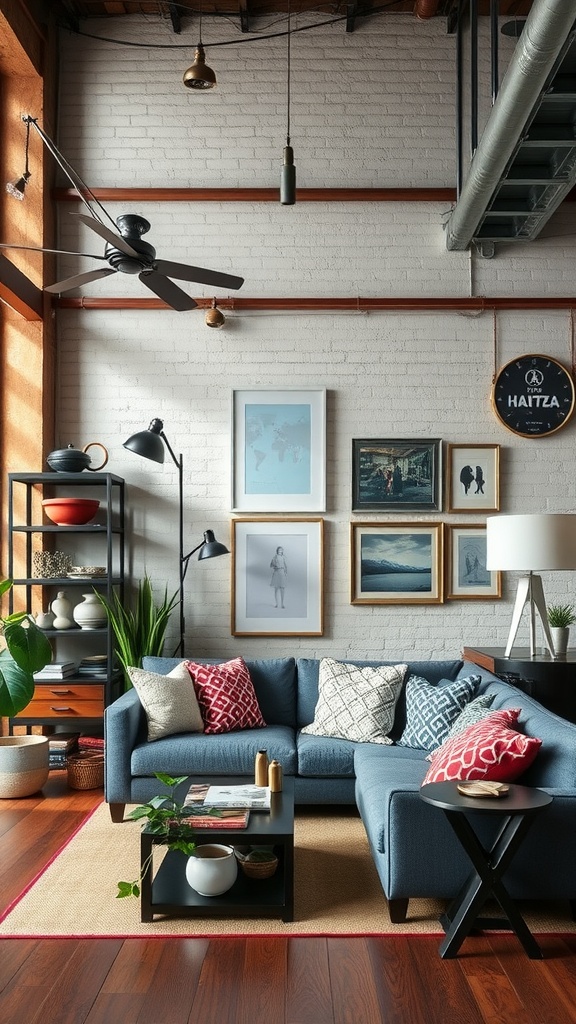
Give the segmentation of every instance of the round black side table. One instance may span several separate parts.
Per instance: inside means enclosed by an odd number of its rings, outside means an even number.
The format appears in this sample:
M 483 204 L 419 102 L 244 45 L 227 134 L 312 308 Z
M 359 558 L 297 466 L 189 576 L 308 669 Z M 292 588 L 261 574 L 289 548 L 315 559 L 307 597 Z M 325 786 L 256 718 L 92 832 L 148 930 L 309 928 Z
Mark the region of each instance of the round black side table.
M 523 840 L 535 816 L 552 802 L 552 797 L 541 790 L 510 784 L 508 794 L 497 798 L 474 798 L 463 795 L 457 789 L 458 781 L 443 781 L 421 786 L 420 796 L 426 802 L 442 810 L 474 867 L 472 872 L 440 920 L 446 934 L 440 946 L 440 955 L 444 958 L 455 958 L 464 939 L 473 928 L 509 928 L 514 931 L 528 956 L 533 959 L 542 959 L 543 954 L 502 881 L 502 877 Z M 501 818 L 501 826 L 491 847 L 485 850 L 467 816 L 471 811 Z M 478 915 L 489 898 L 495 898 L 507 919 L 482 918 Z

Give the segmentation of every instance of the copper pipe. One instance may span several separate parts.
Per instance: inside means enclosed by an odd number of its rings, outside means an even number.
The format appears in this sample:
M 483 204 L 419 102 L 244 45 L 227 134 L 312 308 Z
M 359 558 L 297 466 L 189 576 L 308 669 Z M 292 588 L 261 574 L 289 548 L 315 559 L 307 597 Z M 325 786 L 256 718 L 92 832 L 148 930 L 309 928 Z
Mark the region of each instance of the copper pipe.
M 357 312 L 400 311 L 431 312 L 439 310 L 453 311 L 518 310 L 528 311 L 535 310 L 571 309 L 576 307 L 576 297 L 475 297 L 430 297 L 426 298 L 412 297 L 320 298 L 316 297 L 244 298 L 218 298 L 218 308 L 241 312 L 245 310 L 276 311 Z M 81 297 L 77 298 L 54 298 L 54 307 L 65 309 L 118 310 L 121 309 L 142 310 L 171 309 L 162 300 L 150 298 L 100 298 Z M 196 298 L 199 309 L 211 307 L 212 299 Z
M 160 202 L 279 202 L 279 190 L 275 188 L 173 188 L 108 187 L 91 189 L 92 194 L 100 201 Z M 297 188 L 297 202 L 450 202 L 456 199 L 455 188 L 427 188 Z M 71 188 L 55 188 L 51 195 L 57 201 L 71 201 L 78 202 L 80 198 L 77 191 Z M 85 198 L 91 197 L 85 192 Z
M 437 15 L 439 4 L 439 0 L 415 0 L 414 9 L 413 13 L 415 17 L 421 20 L 427 20 Z

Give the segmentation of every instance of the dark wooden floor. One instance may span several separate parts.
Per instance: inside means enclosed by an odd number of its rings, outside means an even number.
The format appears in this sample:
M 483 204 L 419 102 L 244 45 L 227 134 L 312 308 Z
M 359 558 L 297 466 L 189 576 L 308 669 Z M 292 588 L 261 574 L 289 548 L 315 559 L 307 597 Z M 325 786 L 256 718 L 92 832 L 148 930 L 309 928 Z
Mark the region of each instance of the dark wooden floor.
M 0 1021 L 4 1024 L 243 1024 L 564 1024 L 576 1021 L 576 938 L 543 937 L 544 962 L 529 961 L 512 935 L 506 934 L 468 937 L 457 960 L 443 961 L 438 957 L 438 937 L 327 938 L 165 939 L 0 940 Z M 0 908 L 4 908 L 28 883 L 101 797 L 101 791 L 68 791 L 63 773 L 53 774 L 42 795 L 18 801 L 0 801 Z

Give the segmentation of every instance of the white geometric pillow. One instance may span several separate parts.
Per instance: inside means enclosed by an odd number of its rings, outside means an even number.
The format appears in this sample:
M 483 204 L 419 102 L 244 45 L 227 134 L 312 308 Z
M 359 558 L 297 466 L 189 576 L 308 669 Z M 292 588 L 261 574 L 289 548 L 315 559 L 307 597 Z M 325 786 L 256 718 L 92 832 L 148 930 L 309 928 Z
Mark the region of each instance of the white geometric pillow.
M 473 699 L 481 679 L 480 675 L 472 675 L 451 682 L 443 681 L 435 686 L 422 677 L 411 676 L 406 685 L 406 725 L 397 745 L 432 750 L 441 745 L 445 739 L 452 725 L 467 704 Z
M 322 658 L 319 669 L 319 695 L 313 722 L 302 729 L 305 734 L 346 739 L 356 742 L 367 742 L 390 745 L 392 741 L 387 735 L 393 724 L 396 705 L 407 669 L 407 665 L 368 667 L 341 663 L 329 658 Z
M 203 732 L 204 725 L 191 677 L 183 661 L 166 676 L 135 667 L 127 667 L 128 674 L 147 716 L 148 724 L 148 740 L 153 741 L 173 734 L 187 732 Z

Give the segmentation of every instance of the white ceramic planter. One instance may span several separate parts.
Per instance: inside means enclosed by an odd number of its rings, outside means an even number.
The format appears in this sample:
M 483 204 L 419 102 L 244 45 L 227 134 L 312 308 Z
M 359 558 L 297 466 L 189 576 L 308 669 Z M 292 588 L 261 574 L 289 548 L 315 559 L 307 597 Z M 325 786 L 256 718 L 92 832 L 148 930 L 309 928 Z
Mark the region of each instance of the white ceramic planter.
M 570 631 L 569 627 L 550 627 L 550 631 L 555 651 L 555 655 L 561 657 L 566 656 L 567 652 Z
M 16 736 L 0 737 L 0 799 L 13 799 L 31 795 L 39 791 L 47 782 L 49 771 L 49 745 L 47 737 L 32 735 L 30 736 Z
M 236 880 L 237 874 L 237 863 L 233 848 L 228 846 L 216 844 L 205 844 L 197 847 L 193 855 L 189 857 L 186 867 L 186 877 L 190 886 L 203 896 L 213 896 L 220 895 L 229 890 Z
M 96 629 L 105 627 L 107 623 L 107 615 L 103 606 L 95 593 L 82 594 L 83 601 L 76 605 L 73 610 L 73 617 L 75 622 L 83 629 Z

